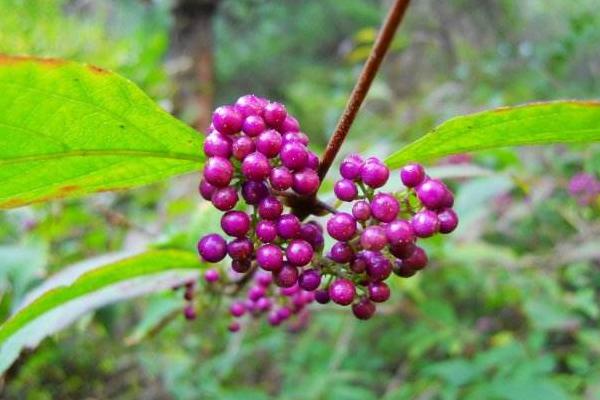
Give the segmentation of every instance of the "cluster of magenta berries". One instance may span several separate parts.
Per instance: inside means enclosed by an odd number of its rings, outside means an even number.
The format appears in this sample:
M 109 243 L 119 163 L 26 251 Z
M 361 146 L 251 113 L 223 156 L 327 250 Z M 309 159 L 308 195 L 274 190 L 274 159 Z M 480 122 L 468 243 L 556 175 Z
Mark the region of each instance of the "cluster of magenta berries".
M 229 331 L 236 332 L 241 328 L 240 319 L 247 315 L 252 318 L 256 318 L 265 315 L 269 324 L 275 327 L 287 321 L 292 322 L 288 327 L 292 330 L 299 330 L 308 322 L 309 316 L 306 306 L 313 302 L 315 297 L 313 292 L 304 290 L 297 284 L 282 286 L 274 283 L 274 274 L 259 269 L 254 275 L 246 292 L 245 299 L 237 299 L 230 304 L 229 311 L 230 315 L 236 319 L 229 325 Z
M 324 256 L 324 229 L 318 221 L 303 222 L 285 207 L 281 199 L 287 195 L 310 198 L 321 185 L 317 173 L 318 157 L 307 149 L 308 137 L 301 132 L 297 120 L 288 114 L 284 106 L 252 95 L 242 96 L 234 105 L 219 107 L 215 112 L 210 130 L 203 148 L 208 158 L 199 190 L 203 198 L 222 211 L 221 227 L 228 239 L 214 232 L 200 239 L 197 250 L 205 262 L 217 263 L 229 256 L 231 272 L 222 276 L 216 269 L 206 270 L 205 279 L 212 289 L 232 286 L 237 289 L 229 292 L 244 296 L 230 304 L 230 313 L 234 319 L 229 328 L 232 332 L 240 329 L 240 317 L 265 315 L 271 326 L 289 322 L 291 328 L 302 326 L 308 319 L 306 306 L 314 301 L 323 304 L 330 302 L 350 307 L 358 319 L 368 319 L 375 313 L 376 303 L 385 302 L 390 296 L 390 288 L 385 282 L 392 273 L 402 277 L 412 276 L 427 265 L 427 254 L 416 243 L 418 239 L 453 231 L 459 222 L 453 208 L 453 194 L 441 181 L 428 177 L 420 164 L 410 164 L 401 169 L 400 176 L 405 188 L 399 192 L 389 193 L 381 190 L 390 176 L 390 169 L 375 157 L 364 160 L 358 155 L 348 156 L 340 166 L 341 179 L 335 183 L 334 192 L 339 200 L 351 203 L 351 212 L 336 211 L 326 222 L 326 233 L 337 241 Z
M 427 176 L 423 167 L 418 164 L 408 164 L 400 170 L 400 177 L 406 189 L 395 193 L 378 190 L 387 183 L 390 173 L 388 167 L 375 157 L 364 160 L 359 155 L 350 155 L 341 163 L 340 172 L 342 178 L 335 183 L 334 192 L 339 200 L 352 203 L 349 212 L 337 212 L 327 220 L 327 233 L 337 241 L 331 248 L 328 254 L 329 263 L 322 265 L 321 272 L 334 277 L 327 289 L 317 292 L 317 301 L 324 303 L 330 300 L 341 305 L 352 305 L 353 314 L 360 319 L 368 319 L 375 313 L 375 303 L 385 302 L 390 296 L 390 288 L 385 282 L 393 273 L 401 277 L 410 277 L 427 265 L 428 258 L 423 248 L 417 246 L 417 239 L 430 237 L 438 233 L 448 234 L 458 226 L 458 217 L 452 208 L 454 201 L 453 194 L 443 182 Z
M 227 105 L 217 108 L 213 114 L 212 123 L 204 143 L 204 153 L 208 157 L 204 169 L 204 178 L 200 185 L 200 193 L 206 200 L 211 201 L 217 209 L 227 212 L 233 209 L 239 201 L 238 192 L 240 192 L 246 204 L 256 206 L 273 191 L 284 191 L 291 189 L 299 195 L 312 195 L 317 191 L 320 182 L 316 171 L 319 161 L 317 156 L 306 148 L 310 139 L 300 129 L 298 121 L 288 113 L 282 104 L 268 101 L 253 95 L 247 95 L 239 98 L 234 105 Z M 262 210 L 271 217 L 278 209 L 273 210 L 271 205 Z
M 208 156 L 199 189 L 201 196 L 223 212 L 220 225 L 224 233 L 231 238 L 228 242 L 219 234 L 208 234 L 198 242 L 198 250 L 203 260 L 212 263 L 221 262 L 227 255 L 231 260 L 231 269 L 238 274 L 252 273 L 259 268 L 272 274 L 267 285 L 263 273 L 261 280 L 247 290 L 248 301 L 237 303 L 232 309 L 232 316 L 240 316 L 246 312 L 255 316 L 267 312 L 269 323 L 277 325 L 302 310 L 301 303 L 312 301 L 312 295 L 305 294 L 297 286 L 301 268 L 310 263 L 316 251 L 321 251 L 324 243 L 322 228 L 315 222 L 302 223 L 296 215 L 284 211 L 284 206 L 278 197 L 287 192 L 302 196 L 312 196 L 321 185 L 316 170 L 319 163 L 318 157 L 306 147 L 309 141 L 307 135 L 301 132 L 297 121 L 282 104 L 268 101 L 253 95 L 239 97 L 234 105 L 221 106 L 215 110 L 210 131 L 204 142 L 204 152 Z M 281 298 L 277 302 L 268 297 L 276 293 Z M 232 323 L 230 330 L 237 331 L 238 323 Z M 284 289 L 277 292 L 272 286 Z M 291 303 L 287 305 L 287 297 Z

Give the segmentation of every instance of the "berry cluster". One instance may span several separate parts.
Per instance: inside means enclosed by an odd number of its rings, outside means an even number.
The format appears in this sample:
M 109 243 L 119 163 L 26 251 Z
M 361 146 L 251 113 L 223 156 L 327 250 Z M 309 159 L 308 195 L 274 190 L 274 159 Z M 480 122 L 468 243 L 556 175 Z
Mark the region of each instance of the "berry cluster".
M 288 320 L 292 328 L 301 326 L 308 320 L 306 306 L 314 301 L 323 304 L 330 302 L 345 306 L 352 305 L 353 314 L 360 319 L 368 319 L 374 314 L 376 305 L 390 298 L 390 288 L 384 281 L 393 273 L 402 277 L 412 276 L 427 265 L 427 254 L 416 243 L 418 239 L 453 231 L 459 222 L 453 208 L 453 194 L 441 181 L 429 178 L 420 164 L 410 164 L 401 169 L 400 174 L 405 190 L 390 194 L 381 190 L 391 176 L 388 167 L 375 157 L 364 160 L 358 155 L 348 156 L 340 165 L 341 179 L 335 183 L 334 192 L 339 200 L 351 203 L 351 212 L 336 211 L 326 222 L 326 233 L 337 241 L 324 256 L 324 229 L 318 221 L 303 222 L 285 207 L 281 200 L 286 194 L 307 198 L 315 194 L 320 184 L 317 173 L 318 157 L 307 149 L 308 137 L 301 132 L 297 120 L 288 114 L 284 106 L 252 95 L 245 95 L 234 104 L 217 108 L 203 149 L 208 157 L 199 189 L 202 197 L 224 212 L 220 222 L 223 232 L 231 238 L 228 243 L 221 234 L 211 233 L 200 239 L 197 250 L 205 262 L 216 263 L 230 257 L 231 272 L 222 277 L 216 269 L 206 270 L 205 279 L 211 290 L 245 296 L 230 304 L 230 313 L 235 319 L 228 328 L 232 331 L 240 330 L 239 317 L 265 315 L 272 326 Z M 240 203 L 238 192 L 244 201 Z
M 429 178 L 420 164 L 411 164 L 401 168 L 400 175 L 406 190 L 394 194 L 377 190 L 385 185 L 390 175 L 389 168 L 374 156 L 364 161 L 359 155 L 351 155 L 344 160 L 340 167 L 341 179 L 335 183 L 334 190 L 336 197 L 343 202 L 352 202 L 351 212 L 338 212 L 327 220 L 327 233 L 337 241 L 330 250 L 327 258 L 332 262 L 322 268 L 323 273 L 331 275 L 333 279 L 327 290 L 318 295 L 319 302 L 327 302 L 328 298 L 340 305 L 352 305 L 353 314 L 360 319 L 369 319 L 375 311 L 375 303 L 385 302 L 390 297 L 390 287 L 384 282 L 393 272 L 400 277 L 409 277 L 425 267 L 428 261 L 425 251 L 416 244 L 418 238 L 426 238 L 438 233 L 451 233 L 459 223 L 456 213 L 452 210 L 453 194 L 441 181 Z
M 252 95 L 246 95 L 238 99 L 235 104 L 219 107 L 214 112 L 210 132 L 204 142 L 204 152 L 208 156 L 199 190 L 201 195 L 224 213 L 221 219 L 221 227 L 224 233 L 232 238 L 228 243 L 220 234 L 208 234 L 198 242 L 198 250 L 203 260 L 213 263 L 221 261 L 228 255 L 231 260 L 231 269 L 238 274 L 252 273 L 258 267 L 272 274 L 272 279 L 267 280 L 264 274 L 258 275 L 259 280 L 247 290 L 248 303 L 236 302 L 231 311 L 233 316 L 240 316 L 247 311 L 254 315 L 269 311 L 268 319 L 271 324 L 276 325 L 302 309 L 300 305 L 312 301 L 312 296 L 300 290 L 296 284 L 300 276 L 299 268 L 309 265 L 316 251 L 322 251 L 324 241 L 321 226 L 314 222 L 302 223 L 296 215 L 284 212 L 284 206 L 277 196 L 288 190 L 302 196 L 312 196 L 321 184 L 316 171 L 319 163 L 318 157 L 307 149 L 308 137 L 302 132 L 296 119 L 288 114 L 284 106 Z M 279 294 L 279 308 L 271 307 L 276 301 L 267 296 Z M 239 201 L 238 192 L 245 202 L 235 209 Z M 238 323 L 233 323 L 230 328 L 234 332 Z M 277 292 L 272 285 L 285 289 Z M 287 308 L 287 299 L 294 305 Z
M 277 326 L 294 316 L 294 324 L 289 327 L 294 328 L 299 328 L 307 322 L 308 318 L 308 312 L 305 307 L 313 301 L 315 296 L 313 292 L 303 290 L 297 284 L 287 287 L 278 287 L 273 285 L 274 275 L 265 271 L 257 271 L 246 293 L 246 299 L 242 300 L 237 300 L 231 303 L 229 310 L 232 317 L 237 318 L 243 317 L 246 313 L 256 318 L 266 313 L 268 323 L 273 326 Z M 230 331 L 235 332 L 240 329 L 240 323 L 234 320 L 229 326 Z

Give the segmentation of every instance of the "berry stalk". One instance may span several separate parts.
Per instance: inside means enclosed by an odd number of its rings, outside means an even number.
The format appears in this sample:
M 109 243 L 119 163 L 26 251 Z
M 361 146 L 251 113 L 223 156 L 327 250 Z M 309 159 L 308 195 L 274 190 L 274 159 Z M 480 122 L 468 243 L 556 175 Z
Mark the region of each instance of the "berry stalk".
M 409 4 L 410 0 L 395 0 L 387 15 L 380 32 L 376 40 L 347 103 L 344 111 L 339 120 L 332 136 L 326 148 L 319 165 L 318 174 L 321 181 L 322 182 L 332 164 L 344 141 L 367 94 L 381 64 L 383 59 L 389 48 L 395 33 L 402 19 Z

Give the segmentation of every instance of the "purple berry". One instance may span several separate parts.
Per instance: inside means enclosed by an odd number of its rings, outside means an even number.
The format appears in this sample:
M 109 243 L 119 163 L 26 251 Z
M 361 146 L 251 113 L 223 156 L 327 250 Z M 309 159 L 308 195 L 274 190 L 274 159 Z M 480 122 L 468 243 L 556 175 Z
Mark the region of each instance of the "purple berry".
M 387 181 L 389 177 L 389 168 L 380 162 L 370 159 L 369 158 L 361 168 L 361 178 L 363 182 L 372 188 L 378 188 L 384 185 Z
M 256 181 L 260 181 L 268 177 L 270 173 L 271 168 L 268 160 L 266 156 L 259 152 L 255 152 L 248 155 L 243 161 L 241 166 L 241 170 L 245 177 L 246 177 L 250 180 Z
M 275 222 L 270 220 L 262 220 L 257 223 L 256 228 L 256 234 L 259 240 L 260 240 L 264 243 L 268 243 L 272 242 L 276 239 L 277 235 L 277 226 Z
M 377 225 L 373 225 L 366 228 L 362 233 L 360 239 L 360 243 L 363 248 L 368 250 L 377 251 L 382 250 L 387 244 L 387 239 L 385 229 Z
M 400 209 L 398 201 L 391 194 L 385 193 L 378 193 L 372 198 L 370 206 L 372 215 L 377 219 L 382 222 L 390 222 L 394 220 L 397 216 Z
M 198 249 L 199 253 L 203 260 L 208 262 L 215 263 L 221 261 L 225 256 L 227 252 L 227 246 L 226 242 L 220 235 L 216 234 L 208 234 L 201 239 L 198 244 Z
M 391 245 L 394 245 L 400 243 L 414 242 L 415 238 L 414 232 L 412 226 L 408 221 L 404 220 L 395 220 L 386 225 L 386 235 L 388 240 Z
M 318 251 L 323 248 L 324 240 L 322 232 L 319 228 L 320 227 L 318 224 L 314 224 L 309 222 L 301 225 L 300 233 L 300 237 L 308 242 L 314 250 Z
M 359 274 L 363 273 L 366 270 L 367 264 L 366 260 L 362 257 L 358 256 L 360 257 L 356 257 L 352 262 L 351 261 L 350 268 L 354 273 Z
M 370 282 L 367 288 L 370 300 L 377 302 L 384 302 L 388 300 L 390 296 L 390 288 L 386 283 L 382 282 Z
M 280 103 L 273 102 L 266 105 L 263 112 L 263 116 L 265 121 L 268 125 L 272 127 L 277 128 L 281 126 L 285 120 L 287 113 L 285 106 Z
M 299 132 L 300 130 L 300 125 L 296 118 L 292 116 L 288 115 L 284 120 L 280 127 L 280 132 L 284 133 L 291 132 Z
M 230 138 L 218 132 L 214 132 L 206 136 L 203 146 L 204 152 L 209 157 L 217 156 L 225 158 L 229 158 L 232 153 L 232 142 Z
M 263 199 L 259 204 L 258 209 L 258 213 L 261 218 L 269 220 L 273 220 L 277 219 L 281 215 L 283 210 L 283 206 L 277 198 L 273 196 L 270 196 Z
M 351 304 L 356 294 L 355 286 L 353 282 L 347 279 L 343 278 L 338 278 L 329 286 L 329 295 L 332 301 L 340 305 L 345 306 Z
M 248 181 L 243 183 L 242 188 L 242 196 L 247 204 L 252 205 L 257 205 L 263 199 L 268 196 L 269 190 L 266 185 L 262 182 L 252 181 Z
M 300 232 L 301 226 L 300 220 L 293 214 L 283 214 L 277 222 L 277 232 L 280 237 L 284 239 L 293 239 L 299 236 Z
M 404 260 L 396 260 L 394 264 L 393 269 L 394 274 L 400 277 L 407 278 L 413 276 L 418 272 L 407 265 L 405 264 Z
M 288 288 L 280 288 L 280 294 L 284 296 L 288 297 L 292 296 L 297 293 L 300 289 L 298 285 L 295 285 Z
M 232 333 L 238 332 L 241 328 L 241 325 L 236 321 L 232 321 L 228 326 L 228 330 Z
M 405 186 L 411 188 L 416 187 L 422 183 L 426 177 L 424 168 L 419 164 L 409 164 L 403 167 L 400 172 L 400 176 L 402 181 Z
M 287 307 L 283 307 L 277 310 L 277 315 L 280 320 L 283 321 L 287 320 L 292 314 L 291 310 Z
M 249 299 L 255 302 L 261 298 L 265 296 L 266 292 L 265 288 L 262 286 L 258 285 L 256 286 L 252 286 L 248 291 L 248 299 Z
M 329 303 L 330 299 L 329 293 L 328 290 L 322 289 L 324 290 L 316 290 L 315 293 L 315 300 L 320 304 L 325 304 Z
M 203 174 L 207 182 L 217 187 L 223 187 L 228 186 L 233 176 L 234 171 L 233 167 L 231 163 L 228 159 L 221 157 L 210 157 L 207 161 L 205 165 Z
M 283 135 L 283 142 L 286 143 L 296 142 L 301 144 L 305 146 L 307 146 L 309 142 L 309 139 L 307 135 L 302 132 L 289 132 Z
M 253 252 L 254 248 L 251 240 L 247 238 L 238 238 L 228 243 L 227 248 L 227 252 L 230 257 L 234 260 L 245 260 L 250 258 Z
M 354 200 L 358 195 L 358 190 L 356 184 L 352 180 L 346 179 L 341 179 L 335 183 L 334 188 L 334 193 L 340 200 L 349 202 Z
M 323 228 L 321 224 L 317 221 L 316 220 L 312 220 L 307 223 L 308 224 L 315 226 L 322 235 L 324 233 Z
M 340 173 L 342 177 L 346 179 L 355 180 L 360 177 L 362 167 L 364 162 L 360 156 L 355 154 L 347 156 L 340 166 Z
M 376 310 L 376 306 L 370 300 L 365 298 L 361 298 L 358 303 L 353 304 L 352 311 L 356 318 L 362 320 L 367 320 L 371 318 L 374 314 Z
M 339 241 L 346 241 L 352 238 L 356 232 L 356 220 L 350 214 L 342 212 L 338 212 L 329 219 L 327 223 L 327 231 L 331 237 Z
M 232 260 L 231 265 L 232 270 L 238 273 L 245 273 L 249 271 L 251 267 L 251 261 L 246 259 L 247 260 Z
M 221 221 L 221 227 L 225 233 L 231 236 L 239 238 L 245 237 L 250 228 L 250 223 L 251 223 L 249 215 L 244 212 L 240 211 L 228 211 L 222 216 Z
M 455 230 L 458 224 L 458 217 L 456 213 L 450 207 L 438 213 L 439 229 L 440 233 L 446 234 L 451 232 Z
M 371 208 L 368 202 L 363 200 L 362 200 L 355 202 L 352 208 L 352 215 L 359 221 L 365 221 L 369 219 L 371 215 Z
M 260 134 L 256 140 L 256 147 L 259 152 L 270 158 L 274 157 L 279 154 L 282 144 L 282 139 L 281 135 L 277 131 L 270 129 Z
M 410 257 L 413 253 L 417 246 L 412 240 L 408 242 L 399 242 L 394 244 L 390 244 L 390 253 L 394 256 L 398 258 L 403 259 Z
M 446 187 L 441 181 L 434 179 L 428 179 L 416 188 L 417 197 L 426 208 L 434 210 L 442 207 L 446 199 L 448 189 Z
M 283 145 L 281 149 L 280 156 L 283 165 L 288 168 L 294 170 L 298 170 L 302 169 L 306 166 L 308 159 L 308 153 L 304 145 L 300 143 L 296 142 L 288 142 Z
M 291 265 L 298 266 L 303 266 L 309 263 L 313 256 L 313 249 L 307 241 L 298 239 L 291 241 L 288 246 L 286 250 L 286 257 L 288 261 Z
M 263 118 L 257 115 L 252 115 L 247 117 L 246 117 L 243 123 L 242 127 L 242 131 L 249 137 L 255 137 L 259 135 L 266 130 L 266 124 L 263 119 Z
M 207 283 L 213 283 L 219 280 L 220 275 L 218 271 L 218 270 L 211 268 L 212 269 L 207 269 L 204 274 L 204 278 Z
M 274 281 L 276 285 L 280 287 L 287 288 L 294 286 L 298 281 L 298 270 L 295 266 L 285 263 L 282 268 L 278 271 L 274 273 Z
M 246 136 L 240 136 L 233 141 L 232 148 L 232 153 L 234 157 L 238 160 L 242 160 L 255 151 L 256 147 L 254 141 L 250 137 Z
M 214 112 L 212 117 L 212 121 L 214 128 L 218 131 L 223 134 L 230 135 L 234 134 L 240 131 L 242 127 L 243 119 L 242 115 L 232 106 L 226 105 L 217 108 Z
M 280 325 L 282 321 L 279 316 L 277 312 L 274 310 L 271 312 L 270 312 L 267 318 L 268 322 L 271 326 L 276 326 Z
M 414 251 L 411 256 L 401 261 L 407 267 L 416 271 L 420 270 L 426 267 L 428 262 L 428 258 L 426 252 L 420 247 L 416 247 Z
M 258 299 L 256 303 L 256 307 L 259 308 L 257 309 L 263 312 L 270 310 L 272 306 L 272 302 L 269 298 L 265 297 L 261 297 L 263 298 Z
M 311 169 L 305 168 L 293 174 L 293 190 L 297 193 L 301 195 L 306 196 L 316 193 L 319 187 L 320 183 L 319 177 L 315 171 Z
M 256 274 L 255 277 L 256 282 L 260 285 L 264 287 L 268 287 L 272 282 L 273 278 L 271 273 L 264 272 L 259 270 Z
M 442 203 L 441 208 L 452 208 L 454 204 L 454 196 L 452 192 L 448 189 L 447 189 L 445 193 L 444 199 Z M 600 184 L 598 190 L 600 191 Z
M 203 178 L 200 182 L 199 187 L 199 192 L 204 199 L 211 202 L 212 196 L 217 189 L 216 187 L 208 182 L 204 179 Z
M 382 281 L 388 278 L 392 271 L 392 264 L 388 259 L 383 256 L 377 256 L 369 262 L 367 262 L 366 272 L 369 277 L 372 281 Z
M 185 306 L 183 311 L 185 319 L 189 321 L 196 319 L 197 315 L 196 311 L 193 305 L 191 304 L 189 304 Z
M 270 174 L 269 181 L 274 189 L 283 191 L 288 189 L 292 186 L 294 177 L 290 171 L 285 167 L 277 167 L 272 169 Z
M 234 208 L 238 200 L 238 196 L 236 188 L 229 186 L 228 187 L 220 188 L 214 191 L 211 198 L 211 201 L 214 206 L 221 211 L 228 211 Z
M 283 254 L 281 250 L 278 246 L 271 244 L 265 244 L 257 249 L 256 254 L 256 259 L 259 266 L 268 271 L 277 271 L 281 269 L 283 265 Z
M 344 264 L 349 262 L 353 259 L 354 253 L 351 246 L 345 242 L 336 242 L 331 248 L 328 257 L 332 260 L 338 263 Z
M 263 110 L 267 103 L 267 101 L 259 97 L 252 94 L 248 94 L 240 97 L 237 100 L 234 107 L 242 116 L 246 117 L 252 115 L 257 116 L 262 114 Z
M 318 288 L 321 282 L 321 275 L 319 271 L 311 268 L 304 271 L 300 276 L 298 280 L 298 283 L 301 288 L 308 291 L 313 291 Z
M 254 316 L 256 316 L 258 313 L 258 309 L 256 305 L 256 302 L 249 299 L 247 299 L 244 301 L 244 305 L 247 311 Z
M 308 151 L 308 155 L 306 167 L 308 168 L 316 171 L 318 169 L 320 161 L 319 162 L 319 157 L 313 152 L 312 151 Z
M 240 317 L 244 315 L 246 311 L 246 309 L 243 303 L 239 302 L 235 302 L 230 305 L 230 314 L 235 317 Z
M 413 216 L 411 220 L 411 224 L 416 236 L 423 238 L 431 237 L 438 232 L 439 228 L 439 223 L 437 214 L 433 211 L 429 210 L 422 210 L 417 213 Z
M 303 309 L 307 303 L 303 293 L 297 293 L 297 294 L 293 296 L 292 301 L 293 307 L 293 311 L 296 313 Z

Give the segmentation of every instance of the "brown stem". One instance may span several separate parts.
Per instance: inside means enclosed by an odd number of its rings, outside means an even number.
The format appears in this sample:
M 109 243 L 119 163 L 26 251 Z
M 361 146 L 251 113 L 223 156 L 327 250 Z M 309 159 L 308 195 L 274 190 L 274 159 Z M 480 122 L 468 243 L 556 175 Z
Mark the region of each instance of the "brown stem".
M 292 193 L 273 190 L 273 194 L 283 199 L 286 205 L 292 208 L 294 214 L 298 216 L 302 220 L 311 215 L 319 216 L 328 213 L 336 213 L 337 211 L 334 207 L 322 201 L 315 196 L 310 197 L 302 196 Z
M 213 23 L 221 0 L 175 0 L 173 10 L 174 22 L 170 37 L 171 43 L 169 51 L 169 68 L 173 72 L 177 88 L 173 98 L 174 113 L 180 116 L 194 119 L 194 125 L 199 132 L 204 132 L 209 126 L 213 107 L 214 87 L 214 36 Z
M 319 168 L 319 176 L 322 183 L 349 131 L 375 77 L 385 55 L 391 43 L 395 33 L 402 19 L 409 4 L 410 0 L 395 0 L 387 15 L 380 32 L 374 44 L 370 54 L 363 68 L 349 99 L 323 155 Z

